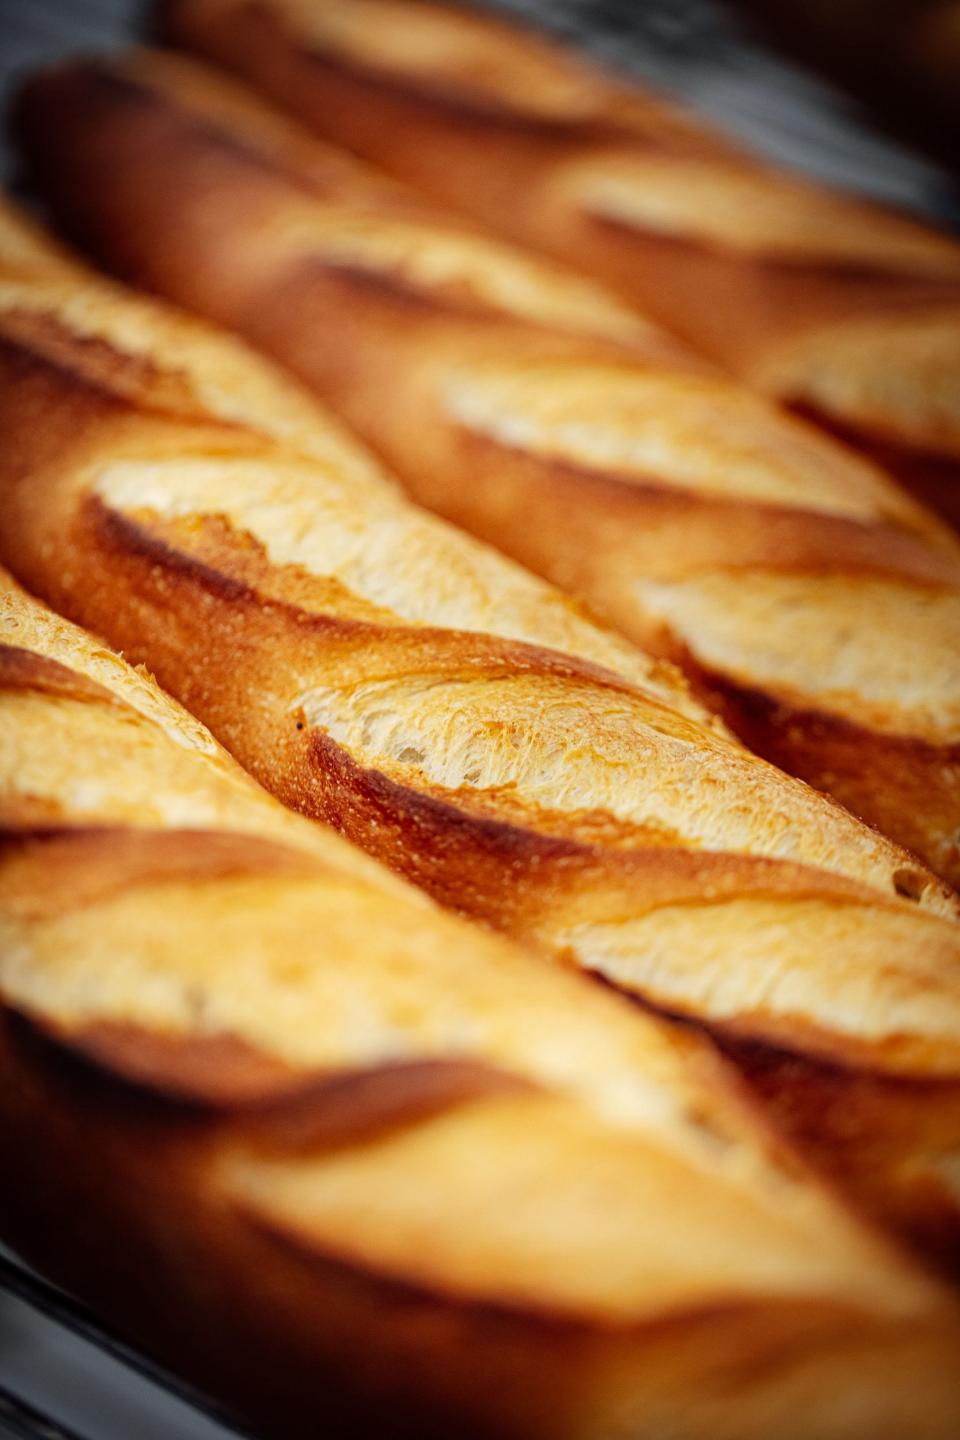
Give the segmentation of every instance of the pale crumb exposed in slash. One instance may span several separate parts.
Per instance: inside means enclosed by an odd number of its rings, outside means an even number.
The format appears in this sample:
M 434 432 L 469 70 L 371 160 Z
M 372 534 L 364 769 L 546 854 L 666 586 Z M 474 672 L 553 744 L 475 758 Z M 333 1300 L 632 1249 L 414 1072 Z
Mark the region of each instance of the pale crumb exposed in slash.
M 348 5 L 312 4 L 299 0 L 282 0 L 276 9 L 290 20 L 304 41 L 348 58 L 375 70 L 428 86 L 433 84 L 452 89 L 478 101 L 504 105 L 525 115 L 568 122 L 576 118 L 588 119 L 604 109 L 608 101 L 604 84 L 562 50 L 515 31 L 493 26 L 487 16 L 415 3 L 405 3 L 401 17 L 387 0 L 355 0 Z
M 774 340 L 751 375 L 752 383 L 787 400 L 804 402 L 841 421 L 863 427 L 867 436 L 915 447 L 920 453 L 960 458 L 960 308 L 945 303 L 850 318 L 814 328 L 780 346 Z
M 95 681 L 162 729 L 165 736 L 179 746 L 213 756 L 222 753 L 206 727 L 173 701 L 148 678 L 83 629 L 68 622 L 17 588 L 0 571 L 0 644 L 24 648 L 51 659 Z
M 576 951 L 582 964 L 670 1009 L 728 1023 L 759 1013 L 788 1025 L 819 1026 L 825 1036 L 839 1035 L 880 1048 L 891 1041 L 899 1053 L 877 1066 L 914 1074 L 957 1076 L 960 1070 L 960 953 L 953 924 L 932 916 L 919 921 L 923 929 L 922 943 L 915 912 L 876 909 L 866 916 L 862 907 L 817 899 L 784 901 L 757 897 L 662 908 L 619 924 L 575 925 L 561 938 Z M 876 956 L 885 955 L 882 979 L 877 976 Z M 731 946 L 736 948 L 737 965 L 729 964 Z
M 666 623 L 687 645 L 699 664 L 748 688 L 760 689 L 800 708 L 811 706 L 878 731 L 947 746 L 960 743 L 960 592 L 862 575 L 793 575 L 753 569 L 747 585 L 737 573 L 716 573 L 674 582 L 636 582 L 637 601 L 645 615 Z
M 914 519 L 916 507 L 878 468 L 790 418 L 740 387 L 710 377 L 583 361 L 511 361 L 505 358 L 494 363 L 453 370 L 444 385 L 447 404 L 456 421 L 511 448 L 575 464 L 642 484 L 710 497 L 764 503 L 861 520 Z
M 43 354 L 45 317 L 73 339 L 72 362 L 81 375 L 89 365 L 97 379 L 121 387 L 132 382 L 122 366 L 103 377 L 94 357 L 84 356 L 84 340 L 100 340 L 116 352 L 116 359 L 147 362 L 159 375 L 181 385 L 198 414 L 252 429 L 279 440 L 356 482 L 389 484 L 383 472 L 309 394 L 265 358 L 254 354 L 242 341 L 169 306 L 160 305 L 78 269 L 68 275 L 32 276 L 7 273 L 8 259 L 4 212 L 0 209 L 0 313 L 35 315 L 42 325 L 29 339 Z
M 729 161 L 679 155 L 644 154 L 638 151 L 597 151 L 558 167 L 549 181 L 548 194 L 595 215 L 608 217 L 641 230 L 695 239 L 749 257 L 867 266 L 896 273 L 960 277 L 960 244 L 920 224 L 778 172 L 752 160 Z
M 315 577 L 337 579 L 347 590 L 407 623 L 489 633 L 554 649 L 594 662 L 657 694 L 693 715 L 705 714 L 652 658 L 585 619 L 565 596 L 488 547 L 389 491 L 351 485 L 335 472 L 278 453 L 265 460 L 228 457 L 126 460 L 98 468 L 90 481 L 97 496 L 124 513 L 147 510 L 170 519 L 204 515 L 223 516 L 238 532 L 251 535 L 265 547 L 267 558 L 277 566 L 295 566 Z
M 743 855 L 765 856 L 818 867 L 861 881 L 891 896 L 903 853 L 806 787 L 690 721 L 649 704 L 639 696 L 599 692 L 591 684 L 542 676 L 470 679 L 440 672 L 345 687 L 318 688 L 295 697 L 310 723 L 325 731 L 365 767 L 383 769 L 415 787 L 427 782 L 455 794 L 462 789 L 491 793 L 504 788 L 537 811 L 602 812 L 638 826 L 655 826 L 677 835 L 688 846 Z
M 35 601 L 0 571 L 0 643 L 52 661 L 79 677 L 87 677 L 107 692 L 102 700 L 14 689 L 0 694 L 0 804 L 13 813 L 35 811 L 66 824 L 107 824 L 225 831 L 269 836 L 309 851 L 325 863 L 383 889 L 421 899 L 386 870 L 331 832 L 289 811 L 253 781 L 217 743 L 209 731 L 150 678 L 92 636 Z
M 345 205 L 297 202 L 290 198 L 274 226 L 267 227 L 271 243 L 281 250 L 334 266 L 346 266 L 385 276 L 443 302 L 447 298 L 561 331 L 630 343 L 663 340 L 660 329 L 599 285 L 499 241 L 450 225 L 402 220 L 381 214 L 369 215 Z

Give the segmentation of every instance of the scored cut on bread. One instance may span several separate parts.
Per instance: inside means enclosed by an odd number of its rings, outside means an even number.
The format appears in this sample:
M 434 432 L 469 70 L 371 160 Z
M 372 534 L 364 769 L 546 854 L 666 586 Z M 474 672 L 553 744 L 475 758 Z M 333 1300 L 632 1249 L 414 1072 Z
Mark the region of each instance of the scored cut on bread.
M 0 1234 L 145 1345 L 257 1421 L 267 1435 L 313 1437 L 320 1415 L 343 1435 L 471 1435 L 614 1436 L 626 1418 L 636 1436 L 761 1436 L 771 1422 L 800 1438 L 802 1422 L 832 1436 L 895 1435 L 893 1419 L 944 1440 L 960 1420 L 960 1393 L 947 1360 L 960 1335 L 955 1308 L 939 1290 L 825 1193 L 760 1120 L 710 1043 L 440 910 L 337 836 L 283 808 L 237 767 L 204 727 L 100 641 L 51 613 L 0 572 L 0 1163 Z M 856 1423 L 831 1419 L 839 1390 Z M 892 1410 L 878 1380 L 893 1372 Z
M 264 425 L 258 406 L 285 382 L 240 345 L 75 268 L 4 282 L 0 307 L 0 552 L 32 589 L 145 664 L 265 786 L 294 807 L 331 824 L 445 903 L 565 963 L 596 972 L 656 1008 L 687 1017 L 734 1044 L 786 1059 L 776 1106 L 790 1128 L 789 1094 L 809 1081 L 834 1086 L 809 1152 L 832 1167 L 851 1196 L 948 1265 L 957 1264 L 960 1204 L 951 1158 L 960 1139 L 960 938 L 956 898 L 908 856 L 815 791 L 751 755 L 685 703 L 672 675 L 588 623 L 546 585 L 409 503 L 291 383 L 287 405 L 302 429 L 279 439 L 273 398 Z
M 960 244 L 903 214 L 787 173 L 743 150 L 697 118 L 503 16 L 430 0 L 166 0 L 160 7 L 167 36 L 242 75 L 311 127 L 496 229 L 602 278 L 760 390 L 800 410 L 877 459 L 960 525 Z
M 467 229 L 334 149 L 325 147 L 209 71 L 164 55 L 139 53 L 117 62 L 69 67 L 33 81 L 21 103 L 19 129 L 44 193 L 95 252 L 125 274 L 242 331 L 296 370 L 389 462 L 415 497 L 578 596 L 638 644 L 683 666 L 692 684 L 755 751 L 824 790 L 916 853 L 954 885 L 960 878 L 960 543 L 874 466 L 698 363 L 655 327 L 590 283 Z

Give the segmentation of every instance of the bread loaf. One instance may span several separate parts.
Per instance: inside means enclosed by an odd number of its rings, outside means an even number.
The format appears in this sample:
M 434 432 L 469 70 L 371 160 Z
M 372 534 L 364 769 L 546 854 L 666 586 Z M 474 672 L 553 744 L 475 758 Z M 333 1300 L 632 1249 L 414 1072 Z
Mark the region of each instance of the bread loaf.
M 599 1436 L 734 1436 L 782 1433 L 894 1437 L 893 1420 L 946 1440 L 960 1419 L 960 1390 L 949 1371 L 957 1317 L 940 1292 L 831 1200 L 771 1138 L 708 1043 L 442 912 L 330 832 L 288 813 L 238 769 L 205 729 L 101 643 L 51 614 L 0 574 L 0 1170 L 0 1234 L 171 1363 L 251 1416 L 268 1435 L 476 1435 Z M 894 1374 L 894 1407 L 878 1403 L 888 1363 Z
M 598 289 L 463 227 L 299 131 L 200 68 L 159 55 L 137 55 L 122 63 L 68 69 L 36 81 L 20 106 L 20 132 L 45 193 L 98 254 L 138 280 L 241 330 L 300 372 L 391 463 L 415 497 L 579 596 L 636 642 L 684 667 L 693 684 L 755 750 L 824 790 L 916 852 L 953 884 L 960 882 L 960 545 L 875 467 L 693 361 L 674 342 Z
M 506 19 L 424 0 L 166 0 L 168 34 L 245 76 L 315 129 L 507 234 L 600 276 L 760 389 L 802 410 L 884 463 L 958 523 L 960 513 L 960 245 L 899 214 L 789 175 L 725 142 L 706 126 L 648 93 L 642 93 Z
M 838 1090 L 815 1139 L 853 1193 L 949 1264 L 957 1260 L 960 1202 L 951 1165 L 960 1136 L 960 939 L 955 898 L 907 856 L 804 784 L 788 778 L 670 701 L 669 679 L 582 619 L 542 584 L 408 503 L 295 391 L 280 405 L 281 380 L 240 348 L 75 269 L 53 277 L 5 278 L 0 313 L 0 551 L 32 588 L 145 662 L 255 775 L 290 805 L 331 823 L 445 903 L 565 962 L 599 973 L 654 1007 L 688 1017 L 718 1034 L 792 1058 L 785 1089 L 828 1074 Z M 913 1117 L 913 1136 L 890 1105 L 858 1106 L 870 1175 L 846 1133 L 848 1088 L 892 1093 Z M 304 415 L 299 431 L 275 432 L 291 415 Z M 261 421 L 267 394 L 273 428 Z

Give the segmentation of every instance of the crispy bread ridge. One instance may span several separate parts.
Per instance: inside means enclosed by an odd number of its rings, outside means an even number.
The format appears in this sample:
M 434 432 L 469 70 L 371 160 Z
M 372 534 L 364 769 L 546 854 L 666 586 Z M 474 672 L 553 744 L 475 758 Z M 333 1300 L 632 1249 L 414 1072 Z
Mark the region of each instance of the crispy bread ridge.
M 155 1352 L 277 1437 L 315 1436 L 319 1415 L 340 1434 L 605 1437 L 670 1433 L 696 1440 L 757 1435 L 895 1436 L 897 1422 L 944 1440 L 960 1420 L 960 1396 L 947 1357 L 958 1342 L 957 1313 L 944 1294 L 832 1199 L 765 1127 L 710 1044 L 439 910 L 332 834 L 284 810 L 236 767 L 206 730 L 102 643 L 54 615 L 0 574 L 0 1151 L 9 1184 L 0 1187 L 0 1234 Z
M 601 974 L 648 1002 L 728 1035 L 779 1047 L 798 1059 L 898 1079 L 921 1110 L 959 1079 L 956 900 L 915 862 L 824 798 L 753 757 L 654 690 L 640 657 L 629 676 L 609 667 L 615 644 L 503 561 L 415 510 L 342 443 L 333 461 L 266 432 L 253 412 L 244 426 L 214 380 L 211 356 L 227 349 L 250 394 L 260 362 L 207 332 L 194 347 L 180 331 L 175 369 L 206 419 L 171 402 L 163 351 L 171 317 L 86 274 L 20 293 L 0 321 L 0 417 L 4 430 L 0 548 L 33 588 L 145 661 L 255 775 L 290 804 L 329 822 L 444 902 L 561 959 Z M 957 1195 L 939 1161 L 899 1133 L 879 1157 L 894 1191 L 905 1164 L 930 1171 L 956 1221 Z M 532 642 L 562 615 L 574 654 Z M 944 1227 L 937 1221 L 935 1250 L 945 1258 Z
M 122 271 L 242 331 L 298 371 L 380 452 L 418 499 L 568 590 L 646 649 L 682 666 L 698 691 L 757 752 L 819 787 L 917 853 L 954 885 L 960 878 L 960 545 L 874 466 L 703 367 L 602 292 L 450 220 L 193 64 L 157 54 L 136 54 L 121 62 L 70 68 L 36 80 L 21 104 L 20 128 L 43 188 L 92 249 Z M 160 173 L 178 190 L 175 213 L 153 180 Z
M 509 236 L 598 276 L 755 386 L 831 425 L 840 424 L 870 453 L 879 446 L 899 476 L 960 524 L 960 245 L 899 213 L 787 174 L 715 135 L 706 124 L 652 94 L 640 91 L 509 19 L 426 0 L 165 0 L 161 7 L 168 36 L 245 77 L 316 130 Z

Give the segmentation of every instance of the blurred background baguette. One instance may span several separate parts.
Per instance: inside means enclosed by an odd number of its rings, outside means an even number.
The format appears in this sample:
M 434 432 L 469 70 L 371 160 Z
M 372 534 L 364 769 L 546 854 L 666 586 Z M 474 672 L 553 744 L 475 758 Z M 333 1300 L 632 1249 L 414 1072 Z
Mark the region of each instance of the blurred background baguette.
M 487 12 L 420 0 L 167 0 L 162 9 L 167 35 L 243 76 L 317 131 L 500 231 L 598 276 L 763 392 L 791 405 L 871 455 L 955 521 L 960 522 L 960 245 L 892 210 L 826 190 L 753 158 L 681 111 L 603 72 L 532 31 Z

